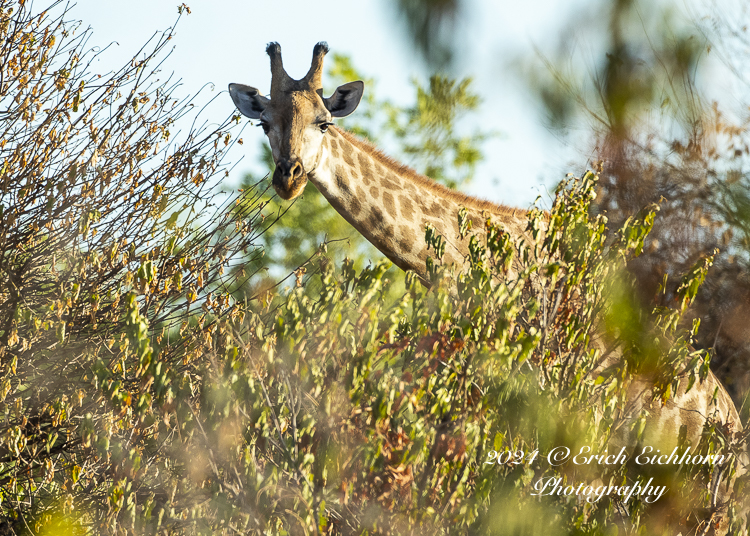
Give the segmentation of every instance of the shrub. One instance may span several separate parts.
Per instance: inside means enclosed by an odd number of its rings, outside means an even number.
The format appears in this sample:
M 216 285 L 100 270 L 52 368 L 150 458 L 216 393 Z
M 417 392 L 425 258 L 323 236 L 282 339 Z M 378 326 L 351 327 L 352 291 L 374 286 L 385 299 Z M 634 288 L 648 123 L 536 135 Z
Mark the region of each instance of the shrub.
M 197 532 L 397 534 L 406 533 L 608 533 L 625 523 L 633 530 L 672 531 L 692 515 L 703 521 L 711 466 L 644 468 L 632 461 L 641 452 L 633 443 L 626 446 L 629 461 L 606 465 L 550 464 L 561 447 L 603 453 L 621 437 L 645 440 L 650 432 L 643 419 L 628 417 L 628 392 L 637 373 L 655 383 L 655 396 L 668 400 L 677 389 L 676 370 L 685 371 L 690 384 L 708 373 L 706 352 L 694 352 L 687 346 L 698 326 L 681 327 L 679 320 L 711 263 L 707 258 L 685 277 L 680 307 L 644 316 L 627 299 L 626 260 L 639 253 L 654 218 L 654 209 L 622 226 L 614 240 L 606 242 L 606 218 L 589 214 L 596 176 L 588 173 L 582 180 L 561 184 L 551 215 L 531 210 L 527 235 L 540 238 L 538 246 L 514 242 L 493 224 L 475 231 L 470 268 L 463 274 L 432 261 L 433 286 L 427 291 L 411 276 L 403 297 L 389 306 L 385 262 L 355 272 L 347 261 L 338 273 L 323 259 L 320 264 L 319 292 L 313 295 L 299 287 L 291 290 L 277 312 L 250 315 L 209 355 L 197 402 L 178 397 L 176 412 L 184 414 L 173 460 L 188 460 L 178 473 L 191 483 L 175 488 L 191 492 L 173 497 L 176 512 L 190 510 Z M 590 502 L 571 495 L 539 496 L 545 483 L 560 477 L 564 485 L 645 485 L 649 477 L 671 491 L 653 505 L 639 496 L 626 504 L 616 496 Z M 741 443 L 710 420 L 693 452 L 729 456 L 724 481 L 731 480 Z M 628 347 L 630 354 L 596 377 L 607 346 L 592 338 L 597 320 L 606 323 L 602 337 Z M 427 240 L 439 251 L 442 238 L 428 231 Z
M 0 510 L 17 529 L 34 533 L 61 516 L 75 526 L 118 531 L 122 519 L 148 518 L 153 507 L 171 494 L 152 475 L 170 468 L 164 456 L 165 434 L 172 434 L 168 415 L 175 398 L 190 390 L 199 340 L 217 332 L 221 318 L 238 314 L 238 308 L 216 285 L 232 283 L 220 275 L 239 252 L 248 253 L 262 228 L 258 206 L 247 201 L 245 213 L 235 215 L 208 193 L 210 179 L 223 173 L 221 158 L 230 138 L 226 123 L 214 129 L 192 129 L 180 137 L 170 134 L 192 116 L 190 101 L 173 97 L 174 82 L 156 80 L 157 67 L 171 34 L 164 34 L 119 71 L 101 76 L 90 71 L 97 54 L 85 50 L 88 33 L 66 19 L 67 13 L 58 2 L 40 13 L 24 2 L 0 1 L 0 220 L 0 469 Z

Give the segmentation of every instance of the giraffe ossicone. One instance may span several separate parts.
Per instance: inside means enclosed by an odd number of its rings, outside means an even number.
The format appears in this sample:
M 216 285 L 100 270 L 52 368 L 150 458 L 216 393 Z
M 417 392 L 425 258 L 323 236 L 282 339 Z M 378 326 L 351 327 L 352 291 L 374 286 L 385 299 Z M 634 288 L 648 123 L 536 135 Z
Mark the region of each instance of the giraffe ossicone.
M 270 55 L 272 79 L 269 97 L 264 97 L 256 88 L 240 84 L 229 84 L 229 92 L 236 106 L 243 115 L 259 121 L 269 140 L 276 168 L 271 181 L 280 198 L 290 200 L 302 194 L 308 180 L 312 181 L 337 212 L 388 258 L 403 270 L 412 270 L 427 284 L 428 278 L 426 267 L 428 249 L 424 239 L 426 225 L 430 224 L 447 241 L 443 261 L 461 266 L 468 257 L 469 236 L 459 234 L 457 213 L 463 208 L 475 229 L 480 228 L 489 215 L 514 241 L 530 239 L 526 232 L 528 219 L 526 211 L 477 199 L 449 189 L 386 156 L 369 143 L 333 125 L 332 119 L 350 115 L 357 107 L 363 95 L 364 85 L 360 80 L 339 86 L 329 98 L 323 97 L 322 80 L 323 59 L 328 50 L 327 43 L 315 45 L 311 67 L 301 80 L 292 79 L 283 68 L 280 45 L 271 42 L 265 51 Z M 740 430 L 741 422 L 733 401 L 719 380 L 710 371 L 707 378 L 686 392 L 685 382 L 664 407 L 651 399 L 647 380 L 640 383 L 640 391 L 628 393 L 633 416 L 645 407 L 650 415 L 648 419 L 661 434 L 677 439 L 684 425 L 689 440 L 697 443 L 707 419 L 714 418 L 734 431 Z

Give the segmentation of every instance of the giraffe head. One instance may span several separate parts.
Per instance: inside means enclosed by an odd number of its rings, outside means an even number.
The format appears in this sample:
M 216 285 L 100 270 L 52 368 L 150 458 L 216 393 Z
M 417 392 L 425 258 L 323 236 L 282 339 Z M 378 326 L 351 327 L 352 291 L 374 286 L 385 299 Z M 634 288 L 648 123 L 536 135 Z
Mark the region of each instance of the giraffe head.
M 364 85 L 362 81 L 351 82 L 338 87 L 330 98 L 322 97 L 322 71 L 323 59 L 328 50 L 328 44 L 321 42 L 314 47 L 312 63 L 307 75 L 299 80 L 291 79 L 283 67 L 279 43 L 270 43 L 265 51 L 270 55 L 272 79 L 269 98 L 262 96 L 256 88 L 240 84 L 229 84 L 229 91 L 235 105 L 243 115 L 259 121 L 269 140 L 276 166 L 271 182 L 279 196 L 288 200 L 301 195 L 308 180 L 307 174 L 314 171 L 320 161 L 324 137 L 333 118 L 347 116 L 355 110 L 363 94 Z

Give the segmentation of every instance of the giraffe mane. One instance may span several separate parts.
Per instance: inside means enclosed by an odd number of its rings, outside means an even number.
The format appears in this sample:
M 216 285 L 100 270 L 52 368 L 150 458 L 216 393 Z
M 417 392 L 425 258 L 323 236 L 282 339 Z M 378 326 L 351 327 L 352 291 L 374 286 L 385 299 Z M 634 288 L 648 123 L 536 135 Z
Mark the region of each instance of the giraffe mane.
M 496 215 L 506 215 L 511 216 L 524 213 L 524 210 L 482 199 L 451 189 L 401 163 L 384 153 L 367 140 L 361 138 L 339 126 L 331 126 L 349 142 L 366 152 L 389 169 L 411 180 L 417 185 L 432 191 L 439 196 L 449 198 L 468 208 L 484 210 Z

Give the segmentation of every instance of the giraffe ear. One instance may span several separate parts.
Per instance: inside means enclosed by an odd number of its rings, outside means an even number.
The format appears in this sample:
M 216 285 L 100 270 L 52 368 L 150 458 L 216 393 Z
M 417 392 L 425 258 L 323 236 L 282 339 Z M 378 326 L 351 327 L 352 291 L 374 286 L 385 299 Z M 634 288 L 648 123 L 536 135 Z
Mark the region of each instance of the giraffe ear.
M 242 114 L 252 119 L 258 119 L 270 101 L 270 99 L 262 96 L 256 88 L 241 84 L 234 84 L 229 84 L 229 93 L 235 105 Z
M 355 81 L 339 86 L 331 97 L 323 99 L 326 107 L 333 117 L 345 117 L 352 113 L 358 106 L 362 97 L 364 89 L 364 83 L 361 81 Z

